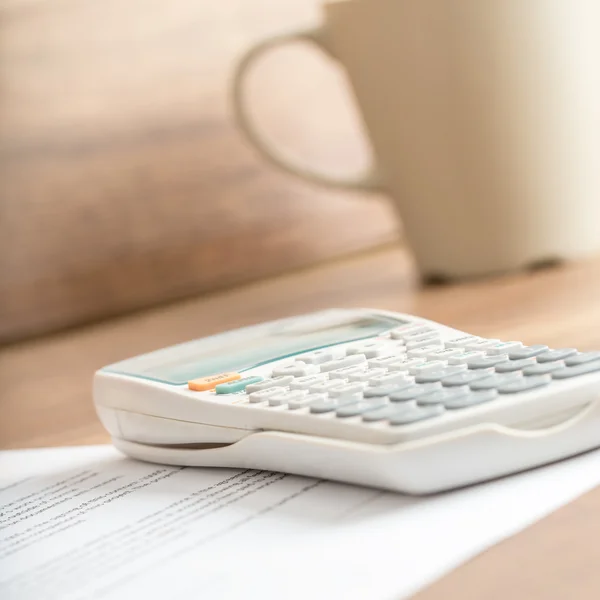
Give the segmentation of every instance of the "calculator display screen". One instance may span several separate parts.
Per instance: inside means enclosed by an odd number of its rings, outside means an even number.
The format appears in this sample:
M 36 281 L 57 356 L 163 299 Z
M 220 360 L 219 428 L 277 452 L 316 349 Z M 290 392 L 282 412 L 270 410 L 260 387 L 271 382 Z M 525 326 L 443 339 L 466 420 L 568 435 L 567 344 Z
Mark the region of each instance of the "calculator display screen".
M 287 357 L 333 345 L 372 337 L 398 326 L 404 322 L 390 317 L 375 315 L 368 315 L 355 318 L 335 321 L 306 319 L 298 321 L 286 321 L 261 327 L 222 334 L 190 342 L 126 360 L 109 366 L 104 370 L 176 385 L 184 384 L 192 379 L 228 371 L 241 371 Z

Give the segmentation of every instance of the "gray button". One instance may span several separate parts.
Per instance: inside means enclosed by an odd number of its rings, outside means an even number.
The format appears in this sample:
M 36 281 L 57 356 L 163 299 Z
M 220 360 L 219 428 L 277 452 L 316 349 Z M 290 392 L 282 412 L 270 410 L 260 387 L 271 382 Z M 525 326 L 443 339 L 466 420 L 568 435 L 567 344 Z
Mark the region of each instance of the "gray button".
M 387 405 L 365 412 L 362 417 L 363 421 L 368 422 L 373 422 L 387 419 L 396 411 L 397 407 L 388 403 Z
M 350 417 L 360 415 L 372 410 L 388 405 L 388 400 L 384 397 L 380 397 L 347 404 L 336 409 L 336 416 L 342 418 Z
M 444 348 L 444 349 L 432 351 L 426 358 L 429 360 L 441 360 L 445 361 L 452 357 L 459 356 L 465 353 L 461 349 L 457 348 Z
M 481 390 L 494 389 L 500 386 L 522 378 L 522 374 L 519 372 L 510 372 L 508 373 L 501 373 L 491 374 L 490 376 L 475 381 L 470 384 L 471 390 Z
M 564 361 L 554 361 L 556 362 L 538 363 L 534 364 L 523 369 L 523 374 L 527 376 L 534 375 L 541 375 L 550 373 L 559 369 L 564 368 Z
M 416 399 L 419 397 L 434 391 L 441 389 L 441 385 L 438 381 L 437 383 L 415 384 L 397 392 L 391 393 L 389 397 L 392 402 L 404 402 L 410 400 Z
M 347 404 L 356 404 L 356 399 L 345 397 L 339 398 L 325 398 L 315 401 L 310 404 L 310 412 L 316 414 L 331 412 Z
M 381 386 L 369 386 L 363 390 L 363 394 L 365 398 L 387 396 L 391 394 L 413 386 L 414 384 L 411 382 L 403 382 L 391 385 Z
M 444 361 L 428 361 L 423 363 L 415 365 L 409 368 L 409 373 L 413 375 L 419 375 L 425 372 L 436 371 L 445 368 L 448 364 Z
M 550 362 L 558 360 L 562 360 L 570 356 L 577 354 L 577 350 L 573 348 L 563 348 L 561 349 L 549 350 L 545 352 L 538 355 L 537 358 L 538 362 L 542 363 L 546 362 Z
M 495 346 L 501 342 L 497 339 L 480 339 L 468 344 L 467 344 L 466 348 L 470 350 L 479 351 L 484 351 Z
M 444 413 L 445 410 L 442 404 L 435 404 L 437 405 L 424 406 L 402 405 L 393 413 L 389 417 L 389 421 L 391 425 L 405 425 L 439 416 Z
M 314 394 L 302 395 L 302 391 L 296 391 L 290 393 L 285 399 L 289 409 L 293 410 L 303 408 L 312 404 L 319 401 L 326 399 L 326 396 L 323 394 Z M 292 394 L 300 394 L 297 396 L 291 397 Z M 275 399 L 273 397 L 270 402 Z
M 448 401 L 461 397 L 470 393 L 470 388 L 465 385 L 460 387 L 443 388 L 418 397 L 416 400 L 418 405 L 427 405 L 442 404 Z
M 320 372 L 326 372 L 345 367 L 350 366 L 356 365 L 362 363 L 366 361 L 366 357 L 362 354 L 355 354 L 320 364 Z
M 257 403 L 262 402 L 267 400 L 271 397 L 287 393 L 285 387 L 276 386 L 272 387 L 250 393 L 248 398 L 250 403 Z
M 565 359 L 565 364 L 568 366 L 574 366 L 598 360 L 600 360 L 600 351 L 593 351 L 591 352 L 583 352 Z
M 532 356 L 533 357 L 519 359 L 515 360 L 510 360 L 497 364 L 495 367 L 496 372 L 501 373 L 505 373 L 513 371 L 518 371 L 523 369 L 528 366 L 536 364 L 536 359 Z
M 272 377 L 289 375 L 293 377 L 303 377 L 315 373 L 319 370 L 315 365 L 299 362 L 279 366 L 274 368 L 272 373 Z
M 440 381 L 446 377 L 466 370 L 466 365 L 453 365 L 442 368 L 423 372 L 415 376 L 415 381 L 418 383 L 429 383 L 437 381 Z
M 508 357 L 505 353 L 504 355 L 486 356 L 478 358 L 474 358 L 468 361 L 467 364 L 470 369 L 480 369 L 485 368 L 492 367 L 508 360 Z
M 459 386 L 471 383 L 479 379 L 487 377 L 494 371 L 491 367 L 487 369 L 484 369 L 464 371 L 447 377 L 442 380 L 442 384 L 445 386 Z
M 526 346 L 521 348 L 517 348 L 513 350 L 508 352 L 508 355 L 511 360 L 517 360 L 527 358 L 534 357 L 547 351 L 549 346 L 543 345 L 533 345 L 531 346 Z
M 600 370 L 600 360 L 582 364 L 576 366 L 568 367 L 556 370 L 552 374 L 552 378 L 557 379 L 563 379 L 595 372 Z
M 540 375 L 538 376 L 529 376 L 516 379 L 509 383 L 502 385 L 497 388 L 499 392 L 504 394 L 517 393 L 548 385 L 551 381 L 551 375 Z
M 445 407 L 450 410 L 466 408 L 491 401 L 498 397 L 498 392 L 494 389 L 485 390 L 473 391 L 470 393 L 445 402 Z
M 419 333 L 415 333 L 404 337 L 403 339 L 407 347 L 409 347 L 409 344 L 413 342 L 420 342 L 424 340 L 433 339 L 438 339 L 440 336 L 440 334 L 434 330 L 429 330 Z
M 290 384 L 290 383 L 294 378 L 290 375 L 286 375 L 264 380 L 258 383 L 251 384 L 247 385 L 245 389 L 246 393 L 250 393 L 273 387 L 277 386 L 280 387 L 284 387 Z

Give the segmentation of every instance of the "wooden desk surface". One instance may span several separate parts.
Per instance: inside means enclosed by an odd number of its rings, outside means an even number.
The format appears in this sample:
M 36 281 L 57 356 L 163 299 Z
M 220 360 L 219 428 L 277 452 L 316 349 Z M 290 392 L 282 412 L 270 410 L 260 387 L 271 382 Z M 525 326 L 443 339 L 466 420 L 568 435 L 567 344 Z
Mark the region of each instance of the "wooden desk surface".
M 398 247 L 389 248 L 194 300 L 180 303 L 9 347 L 0 351 L 1 408 L 0 439 L 3 448 L 107 442 L 107 438 L 96 418 L 91 404 L 90 383 L 93 370 L 110 362 L 179 341 L 261 321 L 333 306 L 349 307 L 370 306 L 418 314 L 473 333 L 507 339 L 520 339 L 528 343 L 543 342 L 553 346 L 572 345 L 585 349 L 600 348 L 600 258 L 543 271 L 438 288 L 419 289 L 408 254 Z M 597 568 L 600 490 L 591 492 L 526 531 L 489 550 L 417 596 L 418 600 L 522 598 L 529 600 L 598 599 L 600 575 Z

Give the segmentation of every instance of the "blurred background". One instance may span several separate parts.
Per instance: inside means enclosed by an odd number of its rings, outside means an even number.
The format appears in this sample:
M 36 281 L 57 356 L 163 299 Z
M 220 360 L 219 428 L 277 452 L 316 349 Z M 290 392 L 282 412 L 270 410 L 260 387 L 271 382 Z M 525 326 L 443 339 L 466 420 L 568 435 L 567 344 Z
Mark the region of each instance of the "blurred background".
M 271 34 L 320 22 L 319 0 L 273 0 L 212 2 L 205 0 L 5 0 L 0 5 L 1 83 L 0 140 L 0 343 L 14 342 L 295 269 L 390 242 L 397 238 L 397 224 L 386 201 L 374 196 L 368 203 L 356 196 L 314 188 L 281 173 L 258 157 L 236 129 L 230 112 L 229 91 L 234 62 L 250 44 Z M 254 72 L 248 85 L 257 116 L 270 136 L 305 161 L 342 173 L 357 170 L 368 157 L 356 114 L 339 68 L 317 56 L 316 49 L 298 46 L 271 53 Z

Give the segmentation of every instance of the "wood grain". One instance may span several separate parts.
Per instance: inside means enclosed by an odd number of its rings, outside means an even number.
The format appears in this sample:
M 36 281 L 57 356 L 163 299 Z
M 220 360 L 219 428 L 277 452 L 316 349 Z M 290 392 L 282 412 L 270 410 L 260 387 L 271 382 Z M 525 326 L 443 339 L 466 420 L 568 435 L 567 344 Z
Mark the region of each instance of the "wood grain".
M 209 2 L 190 0 L 38 0 L 14 0 L 0 5 L 0 343 L 267 276 L 394 240 L 398 226 L 386 201 L 317 189 L 281 173 L 261 160 L 235 129 L 228 93 L 234 64 L 245 49 L 263 37 L 319 22 L 318 0 L 276 0 Z M 303 160 L 337 172 L 360 169 L 368 155 L 341 71 L 313 50 L 299 47 L 279 51 L 259 65 L 248 84 L 258 118 L 272 138 Z

